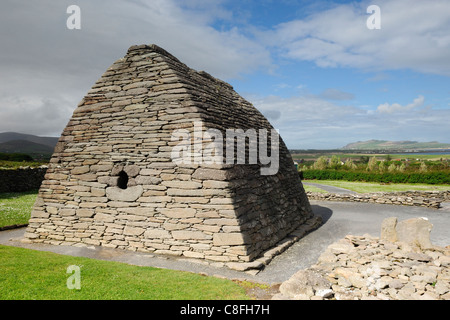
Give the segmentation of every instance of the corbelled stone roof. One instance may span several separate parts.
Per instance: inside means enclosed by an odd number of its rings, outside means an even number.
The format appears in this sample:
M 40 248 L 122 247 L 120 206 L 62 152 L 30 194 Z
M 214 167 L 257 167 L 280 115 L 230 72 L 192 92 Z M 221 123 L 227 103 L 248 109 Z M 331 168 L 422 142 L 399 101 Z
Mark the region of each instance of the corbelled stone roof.
M 198 72 L 188 67 L 162 48 L 155 45 L 131 46 L 125 57 L 116 61 L 93 86 L 75 110 L 56 147 L 34 208 L 26 236 L 34 242 L 85 244 L 200 258 L 223 263 L 252 261 L 277 244 L 297 228 L 312 218 L 312 211 L 288 150 L 281 138 L 275 145 L 271 139 L 273 128 L 264 116 L 250 103 L 238 95 L 230 85 L 204 72 Z M 267 165 L 267 160 L 243 164 L 236 149 L 231 164 L 226 157 L 226 136 L 229 129 L 256 134 L 258 143 L 262 139 L 260 130 L 269 131 L 266 155 L 278 153 L 276 170 L 270 174 L 260 174 Z M 181 134 L 189 136 L 185 143 L 191 142 L 192 163 L 174 161 L 174 148 L 179 147 Z M 200 157 L 210 151 L 213 142 L 222 142 L 211 164 Z M 222 141 L 217 141 L 204 133 L 221 134 Z M 249 148 L 254 141 L 248 140 L 245 154 L 250 155 Z

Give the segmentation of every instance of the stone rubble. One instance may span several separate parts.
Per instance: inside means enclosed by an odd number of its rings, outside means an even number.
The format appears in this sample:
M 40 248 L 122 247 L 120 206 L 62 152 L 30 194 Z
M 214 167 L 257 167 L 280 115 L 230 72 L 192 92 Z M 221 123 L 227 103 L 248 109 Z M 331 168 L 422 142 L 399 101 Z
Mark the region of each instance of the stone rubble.
M 273 297 L 274 300 L 450 300 L 450 246 L 440 247 L 427 244 L 421 246 L 417 239 L 404 239 L 401 234 L 396 234 L 396 219 L 390 218 L 392 220 L 383 222 L 382 234 L 380 238 L 368 235 L 360 236 L 350 235 L 332 244 L 321 254 L 316 264 L 305 270 L 300 270 L 280 286 L 280 292 Z M 423 218 L 403 220 L 410 230 L 415 228 L 422 238 L 429 234 L 429 228 Z M 392 241 L 385 238 L 394 235 L 402 240 Z

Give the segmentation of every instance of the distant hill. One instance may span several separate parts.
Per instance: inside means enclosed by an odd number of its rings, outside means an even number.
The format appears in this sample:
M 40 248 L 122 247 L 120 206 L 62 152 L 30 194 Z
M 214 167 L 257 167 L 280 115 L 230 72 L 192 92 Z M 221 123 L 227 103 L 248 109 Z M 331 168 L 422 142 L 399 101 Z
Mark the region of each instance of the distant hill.
M 0 143 L 0 152 L 11 153 L 23 153 L 27 154 L 36 153 L 52 153 L 54 148 L 49 146 L 28 141 L 24 140 L 12 140 L 4 143 Z
M 28 154 L 36 159 L 49 158 L 52 154 L 59 138 L 53 137 L 41 137 L 33 135 L 19 133 L 13 132 L 6 132 L 4 133 L 0 133 L 0 152 L 7 153 L 17 153 Z
M 405 141 L 398 141 L 376 140 L 370 140 L 366 141 L 360 141 L 353 143 L 348 144 L 341 149 L 348 150 L 408 150 L 412 149 L 417 150 L 443 149 L 447 149 L 450 148 L 450 144 L 444 143 L 440 143 L 435 141 L 429 142 Z
M 59 138 L 55 137 L 42 137 L 34 135 L 18 133 L 14 132 L 3 132 L 5 133 L 0 133 L 0 143 L 1 143 L 18 140 L 23 140 L 32 142 L 48 146 L 52 148 L 54 148 Z

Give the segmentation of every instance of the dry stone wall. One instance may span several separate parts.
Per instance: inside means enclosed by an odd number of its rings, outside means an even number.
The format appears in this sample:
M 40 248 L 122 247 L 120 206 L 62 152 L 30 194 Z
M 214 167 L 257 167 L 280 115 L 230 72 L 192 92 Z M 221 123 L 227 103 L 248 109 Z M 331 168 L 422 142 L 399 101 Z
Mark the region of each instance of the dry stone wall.
M 339 201 L 360 202 L 371 203 L 388 204 L 412 206 L 419 206 L 439 209 L 442 202 L 450 201 L 450 191 L 408 191 L 406 192 L 385 192 L 361 194 L 341 194 L 327 193 L 307 192 L 308 197 L 310 200 L 333 201 Z
M 0 193 L 13 192 L 24 192 L 39 189 L 44 178 L 47 168 L 43 166 L 38 168 L 22 168 L 10 170 L 11 169 L 0 169 Z
M 173 139 L 173 130 L 184 129 L 195 135 L 195 123 L 200 123 L 204 132 L 209 127 L 225 134 L 227 129 L 273 129 L 269 123 L 256 108 L 235 93 L 230 85 L 203 72 L 196 72 L 162 49 L 154 45 L 132 46 L 125 57 L 115 62 L 94 85 L 75 110 L 57 145 L 34 208 L 26 235 L 27 241 L 57 244 L 85 244 L 166 254 L 224 262 L 250 262 L 278 243 L 297 228 L 313 218 L 311 208 L 289 153 L 281 138 L 279 146 L 279 171 L 273 175 L 260 175 L 261 164 L 209 164 L 203 163 L 179 164 L 172 161 L 171 153 L 178 142 Z M 200 140 L 200 145 L 208 145 L 212 140 Z

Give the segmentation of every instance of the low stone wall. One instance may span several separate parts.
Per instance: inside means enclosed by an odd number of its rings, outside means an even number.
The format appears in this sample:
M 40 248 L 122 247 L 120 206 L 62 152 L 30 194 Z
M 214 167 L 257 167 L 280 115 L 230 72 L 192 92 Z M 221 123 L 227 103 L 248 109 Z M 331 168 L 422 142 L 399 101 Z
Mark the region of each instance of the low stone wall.
M 38 168 L 30 168 L 8 169 L 0 169 L 0 193 L 15 192 L 24 192 L 39 189 L 46 173 L 47 167 L 42 166 Z
M 354 194 L 339 194 L 329 193 L 307 192 L 309 200 L 334 201 L 364 202 L 367 203 L 392 204 L 396 205 L 419 206 L 439 209 L 441 202 L 450 201 L 450 191 L 408 191 L 406 192 L 382 192 L 378 193 Z

